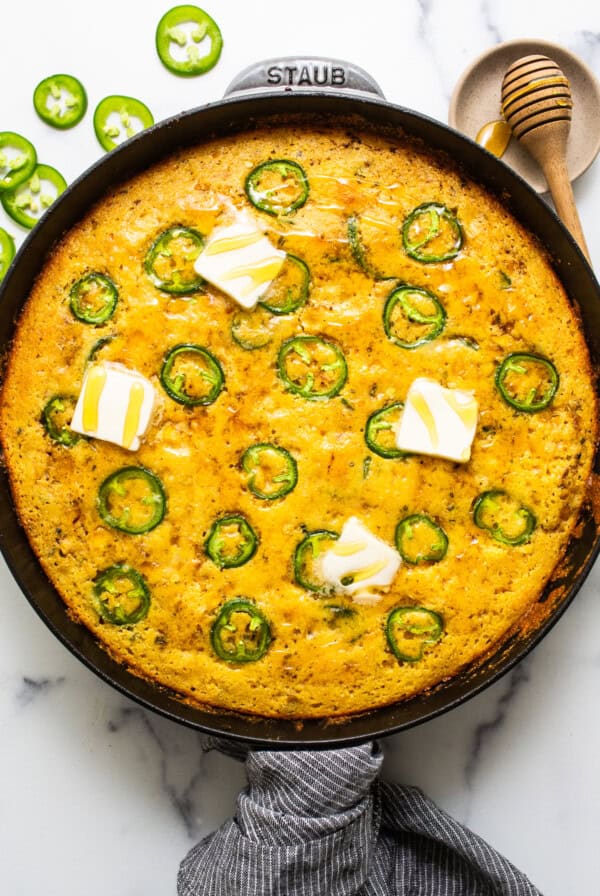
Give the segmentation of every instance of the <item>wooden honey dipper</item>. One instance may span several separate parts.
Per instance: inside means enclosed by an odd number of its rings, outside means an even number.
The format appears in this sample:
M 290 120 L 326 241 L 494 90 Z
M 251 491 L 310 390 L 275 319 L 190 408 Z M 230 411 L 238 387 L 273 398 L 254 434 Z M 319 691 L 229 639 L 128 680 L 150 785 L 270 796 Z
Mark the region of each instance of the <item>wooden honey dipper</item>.
M 575 202 L 566 163 L 566 149 L 573 105 L 569 81 L 556 63 L 548 57 L 541 55 L 530 55 L 517 59 L 507 70 L 502 83 L 502 112 L 514 135 L 524 146 L 540 166 L 546 178 L 557 212 L 580 246 L 589 262 L 590 258 Z

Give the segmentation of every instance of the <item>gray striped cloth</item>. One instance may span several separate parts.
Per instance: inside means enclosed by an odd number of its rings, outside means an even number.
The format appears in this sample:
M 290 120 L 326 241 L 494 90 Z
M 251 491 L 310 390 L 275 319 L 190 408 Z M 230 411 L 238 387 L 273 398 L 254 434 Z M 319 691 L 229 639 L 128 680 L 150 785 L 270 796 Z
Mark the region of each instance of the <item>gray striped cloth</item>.
M 213 740 L 210 746 L 246 761 L 248 787 L 239 794 L 236 815 L 194 847 L 181 864 L 178 877 L 178 896 L 385 896 L 540 896 L 539 891 L 509 862 L 478 837 L 441 810 L 416 788 L 385 783 L 377 779 L 383 755 L 373 743 L 345 749 L 306 752 L 246 751 L 235 745 Z

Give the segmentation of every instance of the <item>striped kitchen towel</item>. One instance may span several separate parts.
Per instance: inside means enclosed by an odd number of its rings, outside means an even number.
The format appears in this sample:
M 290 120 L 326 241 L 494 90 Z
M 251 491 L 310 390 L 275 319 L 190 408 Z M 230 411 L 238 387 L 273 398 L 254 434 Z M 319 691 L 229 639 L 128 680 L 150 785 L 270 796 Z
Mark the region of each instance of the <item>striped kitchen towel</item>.
M 378 779 L 383 754 L 374 743 L 343 749 L 315 751 L 245 751 L 236 745 L 213 741 L 212 746 L 246 761 L 248 787 L 239 794 L 236 815 L 194 847 L 181 864 L 178 879 L 178 896 L 359 896 L 528 896 L 540 896 L 538 891 L 525 876 L 476 835 L 453 820 L 416 788 L 385 783 Z

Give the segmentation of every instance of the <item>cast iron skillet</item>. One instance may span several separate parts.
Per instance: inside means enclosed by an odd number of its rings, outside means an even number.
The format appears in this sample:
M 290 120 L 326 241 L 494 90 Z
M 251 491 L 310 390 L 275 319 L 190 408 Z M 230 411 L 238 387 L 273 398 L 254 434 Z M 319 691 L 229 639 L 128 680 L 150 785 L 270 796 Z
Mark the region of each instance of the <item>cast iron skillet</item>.
M 269 60 L 244 71 L 228 89 L 225 100 L 179 115 L 149 129 L 101 159 L 68 188 L 26 240 L 0 290 L 0 351 L 6 354 L 13 334 L 14 323 L 49 252 L 63 233 L 78 221 L 106 191 L 180 147 L 196 144 L 208 136 L 242 132 L 255 122 L 296 111 L 333 116 L 359 115 L 374 125 L 397 128 L 452 156 L 470 176 L 500 196 L 516 217 L 538 236 L 550 253 L 557 272 L 572 300 L 578 304 L 595 369 L 600 371 L 600 287 L 574 240 L 537 194 L 509 168 L 462 135 L 429 118 L 385 101 L 377 84 L 363 70 L 343 62 L 313 58 Z M 39 565 L 14 510 L 6 471 L 0 469 L 0 547 L 17 582 L 39 615 L 60 640 L 97 675 L 140 704 L 171 719 L 212 734 L 242 739 L 257 745 L 286 747 L 339 746 L 402 730 L 429 719 L 467 700 L 506 672 L 538 643 L 566 608 L 586 578 L 600 547 L 600 537 L 591 502 L 584 508 L 575 536 L 570 540 L 564 560 L 559 564 L 527 622 L 511 634 L 493 655 L 425 695 L 340 722 L 270 720 L 201 709 L 178 700 L 175 694 L 135 676 L 109 657 L 86 628 L 69 619 L 62 600 Z

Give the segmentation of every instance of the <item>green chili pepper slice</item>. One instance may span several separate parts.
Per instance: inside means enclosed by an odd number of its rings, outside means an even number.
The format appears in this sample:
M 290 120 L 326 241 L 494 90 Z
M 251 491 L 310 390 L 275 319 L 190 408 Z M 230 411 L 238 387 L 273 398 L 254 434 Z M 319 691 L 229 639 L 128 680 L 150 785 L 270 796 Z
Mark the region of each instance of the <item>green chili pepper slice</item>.
M 511 546 L 518 546 L 528 542 L 537 525 L 537 521 L 533 511 L 510 496 L 506 491 L 499 489 L 494 489 L 485 492 L 478 496 L 473 505 L 473 520 L 478 527 L 488 532 L 492 538 L 503 544 Z
M 309 400 L 329 399 L 337 395 L 346 383 L 348 373 L 346 360 L 342 351 L 335 343 L 317 336 L 295 336 L 284 342 L 278 351 L 278 373 L 286 389 L 291 392 Z
M 276 320 L 265 308 L 258 307 L 249 311 L 237 311 L 232 320 L 230 330 L 232 339 L 238 346 L 246 351 L 252 351 L 266 347 L 273 341 L 273 330 Z
M 130 534 L 144 534 L 151 531 L 163 520 L 166 509 L 166 495 L 162 484 L 157 475 L 144 467 L 128 466 L 112 472 L 101 484 L 97 498 L 97 509 L 100 516 L 105 523 L 115 529 Z
M 178 403 L 188 406 L 208 405 L 214 402 L 224 387 L 224 374 L 220 363 L 210 351 L 202 346 L 190 343 L 175 345 L 166 353 L 160 373 L 160 382 L 167 394 Z
M 270 443 L 260 443 L 246 449 L 241 458 L 242 469 L 247 475 L 247 485 L 252 494 L 261 499 L 270 501 L 283 497 L 291 492 L 296 486 L 298 479 L 297 462 L 288 450 Z
M 263 162 L 254 168 L 247 176 L 245 182 L 245 190 L 247 197 L 253 206 L 259 210 L 274 216 L 287 215 L 306 204 L 309 193 L 309 184 L 305 173 L 302 167 L 294 161 L 282 159 Z
M 390 224 L 389 227 L 383 222 L 371 218 L 367 215 L 361 217 L 353 215 L 348 218 L 347 225 L 348 241 L 353 258 L 366 275 L 375 280 L 385 280 L 398 279 L 397 274 L 383 272 L 376 259 L 385 264 L 394 251 L 400 259 L 400 246 L 397 227 Z
M 434 263 L 448 261 L 454 259 L 460 251 L 464 240 L 462 227 L 456 216 L 444 205 L 432 202 L 419 205 L 407 216 L 402 227 L 402 239 L 405 252 L 410 257 L 422 263 Z
M 443 617 L 436 612 L 422 607 L 403 606 L 394 608 L 388 616 L 385 628 L 385 632 L 388 644 L 395 657 L 401 662 L 415 663 L 421 660 L 427 647 L 436 643 L 442 637 L 444 629 Z
M 28 229 L 33 228 L 38 221 L 54 201 L 63 193 L 67 186 L 66 181 L 58 171 L 50 166 L 39 163 L 28 178 L 13 189 L 6 190 L 0 194 L 0 198 L 5 211 L 15 222 Z
M 413 350 L 433 340 L 441 334 L 444 329 L 446 321 L 446 312 L 439 299 L 427 289 L 410 285 L 401 285 L 391 292 L 384 307 L 383 322 L 385 333 L 392 342 L 402 348 Z
M 299 586 L 313 592 L 324 593 L 327 589 L 319 574 L 319 559 L 322 553 L 330 547 L 330 543 L 335 541 L 339 538 L 339 534 L 328 530 L 318 530 L 308 533 L 296 547 L 293 560 L 294 579 Z
M 495 376 L 495 384 L 505 402 L 516 410 L 528 413 L 536 413 L 548 407 L 554 398 L 559 386 L 559 374 L 553 363 L 547 357 L 526 353 L 512 353 L 507 356 L 498 367 Z
M 448 336 L 448 342 L 457 342 L 473 351 L 479 351 L 480 347 L 479 343 L 473 338 L 469 336 L 463 335 L 456 335 L 452 336 Z
M 95 110 L 93 120 L 95 133 L 98 141 L 104 150 L 111 151 L 126 140 L 134 136 L 154 124 L 154 118 L 149 108 L 140 100 L 129 96 L 111 95 L 100 101 Z
M 30 141 L 17 133 L 4 131 L 0 133 L 0 193 L 14 189 L 29 178 L 34 172 L 37 162 L 37 153 Z
M 308 299 L 310 282 L 310 271 L 305 262 L 296 256 L 288 253 L 281 271 L 275 279 L 263 298 L 259 303 L 263 307 L 275 315 L 284 315 L 293 313 L 305 305 Z
M 349 606 L 338 604 L 325 604 L 324 609 L 329 611 L 334 622 L 340 619 L 349 619 L 355 617 L 357 614 L 357 610 Z
M 158 289 L 169 294 L 184 295 L 198 291 L 205 283 L 195 270 L 194 263 L 202 251 L 204 244 L 204 238 L 199 232 L 191 228 L 176 225 L 163 232 L 155 239 L 146 255 L 144 263 L 145 271 L 152 282 Z
M 74 317 L 81 322 L 95 326 L 101 326 L 113 316 L 118 302 L 118 289 L 112 280 L 107 276 L 98 272 L 91 272 L 74 283 L 69 292 L 69 307 Z
M 53 127 L 60 129 L 68 129 L 73 127 L 81 121 L 85 114 L 88 103 L 86 91 L 80 81 L 73 76 L 66 74 L 55 74 L 42 80 L 35 89 L 33 97 L 34 108 L 40 118 L 46 123 Z
M 98 613 L 104 621 L 116 625 L 127 625 L 134 624 L 142 620 L 147 614 L 150 607 L 151 597 L 150 591 L 144 577 L 135 569 L 126 564 L 115 564 L 99 573 L 93 581 L 93 602 Z
M 436 563 L 442 560 L 446 555 L 448 547 L 448 538 L 441 526 L 428 516 L 424 514 L 412 514 L 399 521 L 395 531 L 395 541 L 398 552 L 404 561 L 412 565 L 417 565 L 425 563 Z
M 6 231 L 0 227 L 0 282 L 3 280 L 15 255 L 15 247 L 14 238 Z
M 395 434 L 395 428 L 402 414 L 404 403 L 400 401 L 388 405 L 375 411 L 368 417 L 365 429 L 365 441 L 370 450 L 383 458 L 390 459 L 407 456 L 407 452 L 396 447 Z
M 47 402 L 42 411 L 42 423 L 49 437 L 54 441 L 66 447 L 71 448 L 81 439 L 81 435 L 70 428 L 69 423 L 72 418 L 77 401 L 77 397 L 65 395 L 55 395 Z
M 201 8 L 191 5 L 181 5 L 171 9 L 163 15 L 158 24 L 155 38 L 157 53 L 162 63 L 171 73 L 186 77 L 201 75 L 212 69 L 217 63 L 221 54 L 223 43 L 221 31 L 215 21 Z M 206 53 L 202 53 L 203 43 L 207 38 L 210 45 Z
M 348 239 L 352 255 L 359 266 L 364 272 L 376 280 L 385 279 L 381 271 L 373 266 L 367 254 L 362 237 L 360 224 L 358 216 L 354 215 L 349 217 L 347 224 Z
M 251 559 L 256 552 L 259 542 L 258 535 L 248 521 L 241 514 L 230 514 L 216 520 L 213 524 L 205 543 L 205 549 L 207 554 L 219 569 L 240 567 Z
M 106 336 L 101 337 L 94 342 L 91 347 L 87 356 L 85 363 L 87 365 L 94 362 L 97 358 L 102 349 L 111 343 L 115 339 L 117 334 L 111 334 Z
M 227 662 L 238 663 L 255 662 L 264 656 L 272 640 L 270 624 L 263 613 L 252 600 L 240 596 L 226 602 L 221 607 L 211 629 L 210 639 L 213 650 L 220 659 Z

